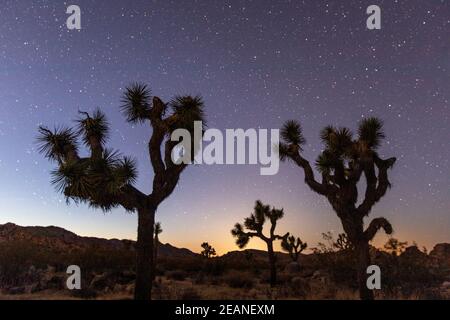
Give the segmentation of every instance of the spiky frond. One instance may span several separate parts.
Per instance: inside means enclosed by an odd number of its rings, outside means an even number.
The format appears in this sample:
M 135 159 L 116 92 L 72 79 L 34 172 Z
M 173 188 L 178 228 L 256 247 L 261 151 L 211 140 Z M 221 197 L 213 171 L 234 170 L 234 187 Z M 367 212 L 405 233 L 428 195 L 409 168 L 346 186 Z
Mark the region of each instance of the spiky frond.
M 328 148 L 333 142 L 333 137 L 336 133 L 337 129 L 333 126 L 330 125 L 325 127 L 320 131 L 320 138 L 325 146 Z
M 234 227 L 231 231 L 231 234 L 235 237 L 236 237 L 243 233 L 244 232 L 244 228 L 243 227 L 240 223 L 236 223 Z
M 347 128 L 343 127 L 338 129 L 332 126 L 328 126 L 321 130 L 320 137 L 322 141 L 325 145 L 326 149 L 338 156 L 346 155 L 350 153 L 349 149 L 350 149 L 353 143 L 352 139 L 353 135 L 351 131 Z
M 306 139 L 304 137 L 302 133 L 302 128 L 299 122 L 298 122 L 294 120 L 289 120 L 287 121 L 286 121 L 281 130 L 281 136 L 284 141 L 289 144 L 293 144 L 298 146 L 302 146 L 306 143 Z
M 382 141 L 385 137 L 383 130 L 383 123 L 380 119 L 373 117 L 367 118 L 362 121 L 360 125 L 358 130 L 359 140 L 365 142 L 369 148 L 375 149 L 379 147 Z
M 291 253 L 293 250 L 293 242 L 296 239 L 292 236 L 286 238 L 283 238 L 281 245 L 282 249 L 286 251 L 287 252 Z M 292 242 L 291 238 L 294 238 L 294 240 Z
M 335 168 L 336 162 L 337 160 L 335 156 L 328 150 L 324 150 L 318 157 L 316 160 L 315 165 L 317 169 L 320 173 L 330 173 L 331 170 Z
M 163 231 L 162 226 L 161 228 L 161 224 L 160 222 L 156 222 L 154 226 L 154 231 L 155 235 L 158 235 L 162 233 Z
M 333 247 L 339 250 L 339 251 L 343 251 L 351 249 L 353 246 L 350 240 L 347 235 L 348 234 L 342 233 L 340 233 L 337 238 L 336 242 L 333 243 Z
M 266 213 L 266 216 L 272 221 L 270 222 L 274 222 L 282 218 L 283 218 L 284 214 L 284 209 L 279 209 L 271 208 L 273 209 Z
M 59 168 L 52 171 L 51 172 L 52 179 L 51 182 L 56 188 L 60 192 L 64 194 L 70 198 L 88 197 L 92 188 L 92 183 L 91 183 L 87 173 L 88 166 L 86 161 L 81 161 L 79 162 L 70 162 L 62 163 Z
M 90 176 L 96 187 L 96 189 L 100 191 L 100 195 L 96 194 L 95 198 L 104 195 L 116 195 L 121 192 L 121 188 L 127 184 L 134 182 L 137 176 L 136 166 L 133 159 L 127 158 L 121 158 L 120 153 L 109 149 L 105 150 L 102 158 L 98 160 L 91 160 Z
M 70 128 L 64 127 L 57 127 L 52 131 L 45 127 L 41 126 L 39 128 L 39 134 L 37 138 L 39 152 L 43 154 L 47 158 L 53 161 L 57 161 L 61 162 L 65 158 L 68 151 L 72 150 L 77 151 L 77 136 L 75 132 Z
M 135 83 L 130 86 L 126 88 L 125 92 L 122 98 L 122 104 L 121 109 L 128 122 L 135 123 L 143 122 L 149 118 L 151 93 L 151 90 L 147 88 L 147 85 L 140 83 Z
M 101 211 L 105 212 L 109 212 L 113 209 L 119 207 L 119 203 L 116 202 L 115 197 L 107 194 L 102 194 L 94 198 L 90 199 L 89 199 L 88 203 L 91 208 L 103 210 Z M 128 211 L 133 211 L 133 209 L 129 208 L 124 208 Z
M 138 175 L 136 160 L 132 158 L 128 157 L 122 157 L 124 158 L 120 159 L 113 171 L 113 173 L 116 177 L 118 182 L 122 184 L 123 185 L 129 184 L 131 185 L 135 183 Z
M 269 215 L 270 210 L 270 206 L 266 205 L 265 205 L 259 200 L 257 200 L 254 207 L 254 211 L 251 215 L 251 216 L 245 219 L 244 222 L 245 227 L 250 230 L 258 231 L 262 230 L 265 220 Z
M 109 133 L 109 125 L 105 115 L 100 109 L 96 109 L 91 117 L 87 112 L 81 112 L 79 113 L 85 116 L 77 120 L 78 126 L 78 134 L 82 136 L 85 145 L 90 146 L 93 138 L 101 144 L 103 145 L 106 141 L 108 137 Z
M 345 154 L 347 149 L 350 148 L 353 143 L 353 134 L 348 128 L 344 127 L 341 128 L 340 127 L 336 134 L 336 141 L 334 145 L 331 147 L 341 154 Z
M 256 213 L 252 213 L 250 216 L 250 217 L 245 218 L 244 222 L 244 226 L 248 229 L 254 231 L 258 231 L 262 230 L 264 221 L 265 220 L 264 216 L 260 216 L 255 214 Z
M 236 243 L 238 246 L 238 247 L 242 249 L 243 248 L 247 245 L 250 239 L 250 238 L 244 231 L 244 229 L 242 225 L 238 223 L 236 223 L 234 227 L 231 231 L 231 235 L 232 233 L 233 237 L 236 237 Z
M 194 124 L 195 121 L 200 121 L 205 122 L 204 106 L 204 102 L 202 97 L 197 95 L 193 97 L 191 96 L 175 96 L 173 100 L 170 103 L 173 113 L 175 120 L 171 125 L 171 131 L 181 128 L 189 130 L 191 132 L 193 132 Z

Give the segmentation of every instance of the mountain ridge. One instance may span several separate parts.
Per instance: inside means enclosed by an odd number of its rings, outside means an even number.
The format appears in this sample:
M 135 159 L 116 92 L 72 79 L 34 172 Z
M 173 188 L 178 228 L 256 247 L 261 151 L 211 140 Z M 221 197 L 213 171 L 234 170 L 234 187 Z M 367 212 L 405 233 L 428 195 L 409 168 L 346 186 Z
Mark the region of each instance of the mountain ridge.
M 66 250 L 85 249 L 91 247 L 114 250 L 133 250 L 136 242 L 133 240 L 124 239 L 120 240 L 115 238 L 109 239 L 87 236 L 80 236 L 66 229 L 56 226 L 22 226 L 9 222 L 4 224 L 0 224 L 0 243 L 14 241 L 28 241 L 34 244 L 45 246 L 45 247 L 58 250 Z M 160 243 L 159 252 L 160 256 L 170 256 L 174 257 L 185 256 L 196 256 L 200 255 L 186 248 L 178 248 L 168 243 Z
M 59 250 L 66 250 L 85 249 L 91 247 L 102 249 L 117 250 L 133 250 L 136 242 L 133 240 L 124 239 L 120 240 L 115 238 L 109 239 L 87 236 L 80 236 L 75 233 L 61 227 L 55 226 L 22 226 L 9 222 L 4 224 L 0 224 L 0 243 L 11 241 L 29 241 L 35 244 L 45 246 L 48 248 Z M 169 243 L 161 243 L 158 249 L 160 256 L 173 257 L 197 257 L 201 255 L 186 248 L 179 248 L 174 246 Z M 247 249 L 242 251 L 236 250 L 230 251 L 220 256 L 220 258 L 230 259 L 231 258 L 237 258 L 242 255 L 252 254 L 256 257 L 260 258 L 267 253 L 263 250 L 253 249 Z M 450 243 L 437 243 L 429 253 L 428 255 L 432 257 L 450 257 Z M 287 254 L 280 252 L 275 253 L 281 257 L 287 257 Z M 315 254 L 301 254 L 301 256 L 310 256 Z

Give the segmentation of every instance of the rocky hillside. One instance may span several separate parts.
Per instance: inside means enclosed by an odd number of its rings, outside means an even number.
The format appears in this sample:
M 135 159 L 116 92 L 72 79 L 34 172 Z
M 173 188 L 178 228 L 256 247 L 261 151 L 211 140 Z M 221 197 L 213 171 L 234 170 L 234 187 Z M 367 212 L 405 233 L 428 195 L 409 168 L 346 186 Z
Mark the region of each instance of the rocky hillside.
M 2 295 L 41 294 L 58 292 L 81 298 L 90 298 L 113 294 L 125 293 L 128 297 L 132 295 L 135 276 L 135 242 L 130 240 L 104 239 L 89 237 L 82 237 L 59 227 L 23 227 L 10 223 L 0 226 L 0 300 Z M 268 280 L 267 252 L 259 250 L 232 251 L 220 257 L 207 259 L 187 249 L 182 249 L 166 244 L 160 244 L 158 262 L 155 272 L 158 278 L 157 290 L 163 290 L 165 284 L 172 284 L 166 293 L 160 292 L 161 297 L 170 297 L 177 292 L 179 284 L 190 280 L 193 285 L 202 285 L 227 286 L 231 288 L 249 288 L 255 284 L 266 285 Z M 408 248 L 398 257 L 372 247 L 372 262 L 380 266 L 383 271 L 384 296 L 388 298 L 395 292 L 399 298 L 410 297 L 433 299 L 450 299 L 450 244 L 442 243 L 435 246 L 431 252 L 425 253 L 414 246 Z M 302 298 L 308 292 L 315 294 L 319 292 L 327 299 L 335 297 L 340 288 L 355 290 L 355 266 L 351 250 L 301 255 L 298 264 L 292 262 L 287 254 L 277 252 L 277 266 L 283 290 L 288 290 L 293 297 Z M 82 290 L 73 292 L 66 289 L 67 269 L 68 265 L 78 265 L 82 270 Z
M 13 242 L 24 242 L 31 243 L 56 252 L 62 251 L 69 252 L 74 250 L 93 249 L 97 248 L 105 250 L 134 250 L 135 241 L 130 240 L 106 239 L 91 237 L 83 237 L 62 228 L 53 226 L 43 227 L 38 226 L 24 227 L 11 223 L 0 225 L 0 243 Z M 169 244 L 161 244 L 159 250 L 160 256 L 183 257 L 196 256 L 197 254 L 185 248 L 177 248 Z

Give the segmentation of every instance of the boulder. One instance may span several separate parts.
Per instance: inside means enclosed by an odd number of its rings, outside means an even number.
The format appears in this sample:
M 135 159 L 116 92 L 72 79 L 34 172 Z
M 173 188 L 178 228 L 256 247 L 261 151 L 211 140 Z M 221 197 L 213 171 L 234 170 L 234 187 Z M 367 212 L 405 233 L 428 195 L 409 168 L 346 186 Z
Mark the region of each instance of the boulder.
M 449 261 L 450 259 L 450 244 L 446 243 L 442 243 L 440 244 L 436 244 L 432 251 L 430 252 L 430 256 L 439 260 Z

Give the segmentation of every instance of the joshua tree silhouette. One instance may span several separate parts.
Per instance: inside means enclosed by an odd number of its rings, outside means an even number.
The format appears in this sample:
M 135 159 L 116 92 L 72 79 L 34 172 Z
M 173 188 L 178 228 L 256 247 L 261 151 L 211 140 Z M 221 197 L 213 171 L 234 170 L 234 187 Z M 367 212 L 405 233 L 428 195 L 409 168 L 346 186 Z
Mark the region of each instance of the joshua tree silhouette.
M 245 218 L 244 225 L 237 223 L 231 231 L 232 235 L 236 238 L 236 243 L 242 250 L 248 243 L 251 237 L 255 237 L 259 238 L 265 242 L 267 246 L 270 268 L 270 283 L 271 287 L 275 286 L 277 281 L 276 270 L 276 259 L 273 248 L 273 242 L 276 240 L 282 240 L 287 237 L 289 233 L 283 236 L 276 235 L 275 232 L 277 221 L 283 217 L 284 213 L 283 209 L 279 210 L 274 208 L 271 209 L 269 205 L 265 205 L 259 200 L 257 200 L 253 212 L 250 217 Z M 267 217 L 271 224 L 269 237 L 263 234 L 263 227 Z M 251 231 L 245 231 L 244 228 L 245 228 Z
M 343 128 L 325 127 L 321 132 L 321 139 L 326 147 L 316 160 L 316 168 L 321 174 L 322 178 L 320 183 L 315 179 L 314 172 L 310 164 L 301 154 L 306 141 L 303 135 L 300 123 L 291 120 L 286 122 L 281 131 L 281 135 L 284 142 L 279 145 L 280 158 L 291 160 L 304 171 L 306 184 L 315 192 L 326 197 L 342 223 L 344 230 L 355 249 L 358 259 L 358 282 L 361 299 L 373 299 L 373 292 L 367 288 L 366 283 L 367 276 L 366 271 L 370 263 L 369 244 L 379 229 L 383 228 L 387 234 L 392 234 L 392 225 L 384 218 L 377 218 L 371 221 L 368 227 L 364 231 L 364 218 L 369 215 L 372 208 L 385 194 L 390 185 L 388 177 L 388 171 L 394 164 L 397 158 L 382 159 L 376 151 L 385 137 L 382 127 L 382 122 L 376 118 L 369 118 L 362 121 L 358 130 L 358 138 L 354 139 L 349 129 Z M 358 206 L 358 183 L 364 175 L 366 186 L 365 197 Z
M 177 164 L 172 161 L 171 155 L 178 142 L 170 140 L 170 134 L 178 128 L 188 130 L 193 137 L 194 121 L 204 121 L 203 102 L 201 97 L 177 96 L 169 103 L 165 103 L 157 97 L 152 98 L 150 90 L 144 84 L 133 84 L 125 90 L 121 109 L 128 122 L 133 124 L 148 122 L 152 128 L 148 145 L 149 158 L 154 172 L 152 193 L 146 195 L 133 186 L 137 178 L 136 162 L 128 157 L 121 157 L 118 153 L 104 147 L 108 137 L 109 125 L 104 114 L 99 109 L 91 115 L 82 111 L 76 130 L 69 128 L 57 128 L 52 131 L 45 127 L 40 126 L 38 139 L 40 150 L 47 158 L 58 163 L 58 168 L 52 172 L 52 183 L 69 199 L 79 202 L 84 202 L 93 207 L 108 211 L 115 207 L 121 206 L 128 211 L 137 212 L 138 219 L 135 299 L 144 300 L 151 299 L 154 240 L 154 230 L 155 214 L 159 205 L 172 193 L 178 182 L 181 174 L 188 164 Z M 89 156 L 82 158 L 79 154 L 79 137 L 90 151 Z M 200 141 L 192 141 L 191 158 L 195 155 Z
M 302 242 L 300 238 L 299 237 L 295 238 L 295 236 L 291 235 L 282 239 L 281 245 L 282 249 L 289 253 L 290 256 L 293 262 L 298 262 L 299 254 L 307 248 L 307 243 Z
M 212 258 L 210 257 L 216 256 L 216 252 L 214 248 L 207 242 L 203 242 L 201 245 L 202 249 L 203 247 L 203 252 L 202 250 L 201 255 L 207 258 Z
M 352 249 L 352 244 L 349 240 L 347 235 L 344 233 L 340 233 L 339 235 L 338 233 L 338 237 L 336 241 L 337 242 L 333 242 L 333 246 L 339 251 L 347 251 L 351 249 Z
M 158 255 L 159 239 L 159 233 L 160 235 L 163 231 L 161 227 L 161 223 L 160 222 L 156 222 L 154 226 L 154 253 L 153 266 L 153 270 L 152 279 L 155 279 L 155 274 L 157 262 Z
M 405 249 L 408 245 L 408 242 L 402 242 L 395 238 L 391 238 L 385 243 L 384 248 L 385 250 L 390 253 L 395 257 L 401 254 Z

